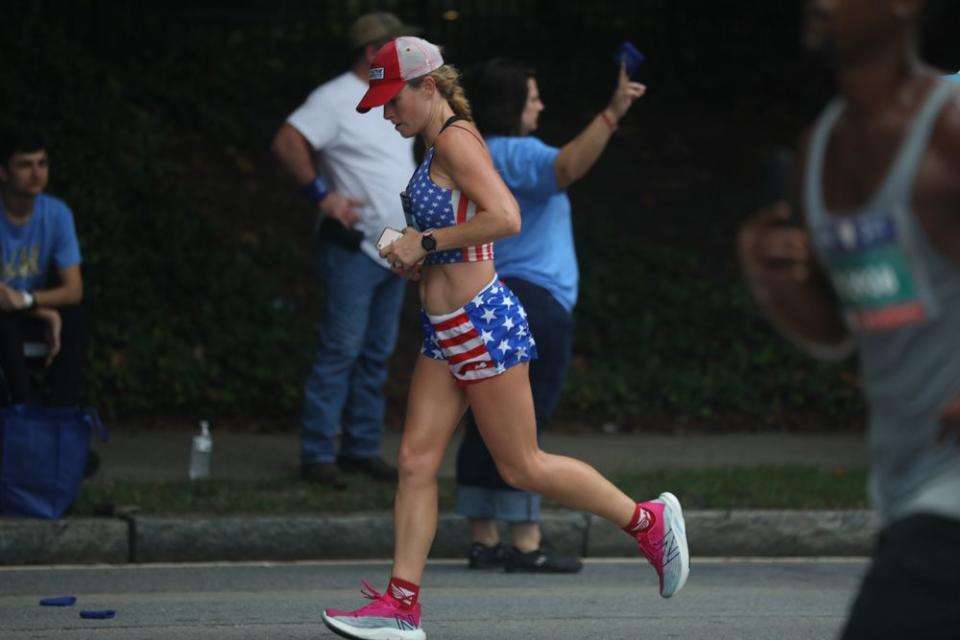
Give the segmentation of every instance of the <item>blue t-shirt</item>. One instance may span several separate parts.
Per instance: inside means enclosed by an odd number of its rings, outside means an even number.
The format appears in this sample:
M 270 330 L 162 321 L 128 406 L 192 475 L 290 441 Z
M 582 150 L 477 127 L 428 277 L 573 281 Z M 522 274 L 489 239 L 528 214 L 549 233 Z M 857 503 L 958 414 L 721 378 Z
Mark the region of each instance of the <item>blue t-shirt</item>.
M 519 203 L 521 214 L 522 228 L 519 234 L 496 241 L 494 249 L 495 263 L 499 276 L 523 279 L 548 290 L 567 311 L 571 313 L 577 299 L 579 274 L 573 238 L 570 201 L 557 184 L 554 164 L 559 151 L 532 136 L 498 137 L 487 138 L 495 167 Z
M 0 258 L 2 266 L 0 278 L 7 286 L 19 290 L 44 289 L 47 285 L 50 268 L 60 269 L 82 263 L 72 212 L 62 200 L 41 193 L 35 200 L 33 213 L 24 225 L 14 225 L 7 216 L 3 201 L 0 197 Z

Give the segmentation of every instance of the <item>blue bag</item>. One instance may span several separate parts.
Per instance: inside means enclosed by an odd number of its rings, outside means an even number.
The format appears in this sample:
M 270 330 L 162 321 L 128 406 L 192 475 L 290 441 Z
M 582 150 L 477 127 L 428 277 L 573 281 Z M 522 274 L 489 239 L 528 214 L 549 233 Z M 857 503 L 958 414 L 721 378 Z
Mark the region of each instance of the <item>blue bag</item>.
M 95 410 L 76 407 L 47 407 L 29 404 L 19 404 L 0 409 L 0 515 L 55 519 L 61 517 L 77 498 L 80 483 L 84 474 L 92 431 L 95 427 L 104 443 L 107 439 L 107 432 Z

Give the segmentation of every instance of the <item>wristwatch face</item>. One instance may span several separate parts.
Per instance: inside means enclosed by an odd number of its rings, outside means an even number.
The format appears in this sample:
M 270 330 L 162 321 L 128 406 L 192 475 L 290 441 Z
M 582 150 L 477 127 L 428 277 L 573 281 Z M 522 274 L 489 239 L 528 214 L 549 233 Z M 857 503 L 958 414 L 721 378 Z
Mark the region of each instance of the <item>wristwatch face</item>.
M 437 243 L 435 238 L 430 234 L 424 234 L 421 239 L 421 243 L 422 247 L 425 251 L 430 252 L 436 249 Z

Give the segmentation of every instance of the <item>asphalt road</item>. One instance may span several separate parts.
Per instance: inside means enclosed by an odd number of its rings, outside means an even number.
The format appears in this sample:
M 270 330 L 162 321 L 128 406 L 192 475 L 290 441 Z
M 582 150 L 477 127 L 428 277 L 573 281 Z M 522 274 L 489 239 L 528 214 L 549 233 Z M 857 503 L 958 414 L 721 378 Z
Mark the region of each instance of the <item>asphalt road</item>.
M 460 562 L 436 562 L 430 564 L 424 586 L 424 626 L 429 639 L 630 640 L 659 638 L 760 639 L 796 640 L 835 638 L 867 562 L 861 559 L 834 560 L 695 559 L 686 589 L 669 601 L 657 596 L 655 572 L 643 562 L 619 560 L 590 560 L 582 573 L 574 576 L 539 576 L 467 571 Z M 285 564 L 265 563 L 68 567 L 0 568 L 0 636 L 5 640 L 48 638 L 75 640 L 115 638 L 181 640 L 337 638 L 318 621 L 321 607 L 354 608 L 362 603 L 359 593 L 361 577 L 382 589 L 390 566 L 384 562 L 314 562 Z M 39 607 L 40 597 L 77 595 L 77 605 L 65 608 Z M 111 620 L 84 620 L 78 616 L 80 609 L 114 609 L 117 616 Z

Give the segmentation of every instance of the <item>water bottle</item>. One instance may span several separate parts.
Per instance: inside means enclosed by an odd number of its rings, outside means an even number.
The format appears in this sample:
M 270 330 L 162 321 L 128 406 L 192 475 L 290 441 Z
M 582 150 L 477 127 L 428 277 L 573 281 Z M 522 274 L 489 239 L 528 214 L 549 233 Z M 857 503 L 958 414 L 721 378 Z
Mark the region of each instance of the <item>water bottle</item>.
M 209 422 L 201 419 L 200 424 L 201 432 L 193 437 L 192 444 L 189 471 L 189 478 L 192 480 L 200 479 L 209 477 L 211 452 L 212 452 L 212 440 L 209 428 Z

